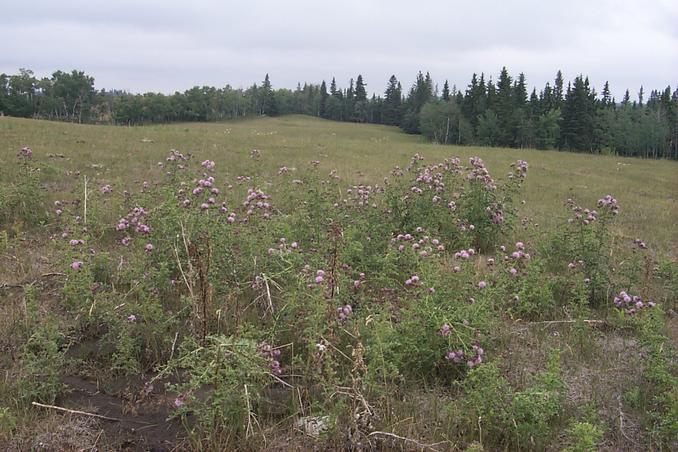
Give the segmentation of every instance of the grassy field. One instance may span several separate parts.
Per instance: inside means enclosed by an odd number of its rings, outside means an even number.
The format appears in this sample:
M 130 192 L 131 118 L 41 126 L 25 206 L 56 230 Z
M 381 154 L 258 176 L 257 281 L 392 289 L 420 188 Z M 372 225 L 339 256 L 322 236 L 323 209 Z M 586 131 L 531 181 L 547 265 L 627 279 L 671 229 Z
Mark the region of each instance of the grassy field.
M 469 450 L 606 450 L 676 450 L 678 429 L 678 390 L 675 351 L 678 341 L 678 163 L 548 151 L 432 145 L 392 127 L 334 122 L 299 116 L 226 122 L 124 127 L 83 125 L 0 117 L 0 450 Z M 600 217 L 591 223 L 574 220 L 566 200 L 599 210 Z M 494 221 L 494 211 L 509 215 L 516 207 L 516 228 Z M 609 193 L 618 199 L 620 214 L 596 202 Z M 468 163 L 472 156 L 481 157 L 498 186 L 484 182 L 482 163 Z M 407 168 L 416 153 L 425 159 L 397 176 L 393 167 Z M 107 420 L 80 413 L 64 414 L 58 407 L 107 416 Z M 530 163 L 526 176 L 513 166 L 519 159 Z M 23 146 L 32 147 L 32 158 L 18 155 Z M 461 160 L 432 166 L 452 156 Z
M 178 124 L 141 127 L 93 126 L 0 117 L 0 160 L 10 162 L 22 146 L 31 146 L 37 155 L 62 154 L 66 159 L 53 159 L 53 163 L 60 168 L 98 174 L 112 183 L 141 182 L 171 148 L 192 153 L 202 159 L 208 158 L 220 162 L 219 171 L 232 176 L 244 174 L 249 164 L 248 155 L 252 149 L 262 150 L 262 162 L 274 175 L 280 166 L 307 166 L 311 160 L 320 160 L 325 171 L 336 169 L 340 176 L 351 182 L 377 183 L 397 165 L 404 167 L 413 154 L 419 153 L 431 162 L 455 155 L 465 162 L 472 156 L 481 156 L 491 172 L 501 172 L 510 163 L 522 158 L 530 163 L 531 175 L 525 186 L 523 215 L 546 227 L 552 226 L 568 214 L 562 206 L 569 197 L 584 205 L 592 205 L 603 195 L 612 194 L 618 198 L 624 212 L 619 225 L 624 236 L 643 239 L 668 256 L 678 257 L 678 162 L 634 159 L 526 149 L 507 149 L 432 145 L 423 142 L 419 136 L 408 135 L 393 127 L 341 123 L 300 116 L 287 116 L 225 123 Z M 91 168 L 91 164 L 102 165 L 101 169 Z

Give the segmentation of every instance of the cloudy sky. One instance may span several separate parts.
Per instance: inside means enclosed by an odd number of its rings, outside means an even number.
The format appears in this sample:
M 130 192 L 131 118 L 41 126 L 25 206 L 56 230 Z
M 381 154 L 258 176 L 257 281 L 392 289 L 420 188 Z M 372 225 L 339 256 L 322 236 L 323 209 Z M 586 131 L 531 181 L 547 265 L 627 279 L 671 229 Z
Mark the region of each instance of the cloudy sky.
M 567 82 L 580 73 L 587 74 L 599 92 L 606 79 L 618 99 L 628 87 L 634 95 L 642 84 L 646 90 L 678 85 L 678 0 L 577 0 L 561 1 L 539 0 L 414 1 L 348 0 L 328 2 L 320 0 L 192 0 L 184 2 L 165 0 L 0 0 L 0 72 L 15 73 L 21 68 L 29 68 L 42 77 L 57 69 L 80 69 L 95 77 L 96 88 L 123 89 L 134 92 L 157 91 L 169 93 L 199 85 L 243 87 L 262 80 L 267 71 L 275 87 L 295 88 L 297 82 L 329 80 L 335 76 L 340 87 L 348 85 L 348 79 L 362 73 L 370 92 L 383 93 L 389 76 L 394 73 L 408 89 L 418 70 L 428 71 L 441 88 L 445 79 L 463 89 L 474 72 L 496 76 L 504 64 L 513 76 L 524 71 L 529 85 L 541 88 L 561 68 Z

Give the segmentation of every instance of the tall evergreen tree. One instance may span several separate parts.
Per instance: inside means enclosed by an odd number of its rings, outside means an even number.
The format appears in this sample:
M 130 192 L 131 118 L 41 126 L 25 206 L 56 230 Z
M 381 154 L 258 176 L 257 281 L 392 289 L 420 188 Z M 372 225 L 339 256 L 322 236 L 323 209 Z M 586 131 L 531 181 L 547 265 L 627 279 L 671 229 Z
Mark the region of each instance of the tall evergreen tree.
M 448 80 L 445 80 L 442 93 L 442 100 L 446 102 L 448 102 L 450 99 L 450 94 Z
M 319 116 L 323 118 L 327 118 L 326 112 L 327 102 L 329 95 L 327 91 L 326 84 L 324 80 L 323 80 L 320 87 L 320 103 Z
M 356 82 L 355 89 L 355 97 L 356 101 L 366 101 L 367 99 L 367 94 L 365 86 L 366 86 L 363 81 L 362 75 L 358 75 Z
M 595 101 L 595 94 L 592 93 L 588 82 L 588 78 L 584 79 L 581 75 L 575 78 L 573 85 L 568 87 L 562 111 L 561 146 L 567 149 L 593 151 L 595 150 L 594 135 Z
M 402 97 L 401 86 L 395 75 L 392 75 L 389 80 L 385 93 L 382 111 L 382 123 L 389 125 L 400 125 L 401 107 Z
M 625 94 L 622 101 L 622 106 L 626 107 L 627 106 L 630 104 L 630 94 L 628 88 L 625 92 Z
M 268 72 L 266 75 L 260 91 L 261 101 L 260 114 L 264 115 L 275 116 L 278 114 L 278 110 L 274 92 L 270 80 Z
M 497 116 L 499 128 L 498 144 L 502 146 L 512 146 L 515 141 L 515 125 L 514 108 L 515 104 L 514 97 L 514 89 L 511 78 L 506 68 L 507 67 L 503 67 L 497 83 L 497 87 L 496 104 L 494 110 Z
M 564 97 L 563 85 L 564 83 L 562 73 L 560 70 L 558 70 L 554 83 L 552 104 L 554 108 L 561 108 L 563 103 Z
M 603 107 L 607 107 L 611 106 L 612 101 L 611 100 L 611 95 L 608 81 L 606 81 L 603 88 L 602 95 L 601 104 Z
M 433 98 L 432 87 L 432 81 L 428 72 L 425 78 L 420 71 L 409 93 L 405 105 L 405 110 L 401 122 L 401 128 L 408 133 L 419 133 L 419 115 L 424 105 Z

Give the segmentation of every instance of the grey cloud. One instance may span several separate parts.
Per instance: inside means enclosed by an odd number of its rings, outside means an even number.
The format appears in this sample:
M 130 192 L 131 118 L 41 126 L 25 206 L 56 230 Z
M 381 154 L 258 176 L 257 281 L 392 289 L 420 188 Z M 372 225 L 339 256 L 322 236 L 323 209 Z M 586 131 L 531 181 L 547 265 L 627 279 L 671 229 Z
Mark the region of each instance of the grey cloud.
M 182 2 L 121 0 L 115 2 L 68 0 L 60 1 L 0 2 L 0 72 L 16 72 L 19 67 L 33 68 L 38 75 L 47 75 L 57 69 L 79 68 L 94 76 L 98 87 L 127 89 L 135 92 L 184 90 L 196 84 L 246 86 L 261 79 L 269 72 L 275 87 L 295 88 L 297 82 L 317 82 L 335 77 L 341 86 L 346 86 L 349 78 L 362 73 L 371 92 L 382 93 L 389 75 L 396 74 L 407 90 L 418 70 L 428 70 L 440 86 L 446 78 L 463 90 L 474 71 L 494 77 L 505 64 L 513 75 L 525 71 L 529 84 L 540 88 L 562 68 L 566 81 L 583 72 L 599 90 L 607 79 L 618 98 L 628 86 L 634 93 L 642 83 L 648 90 L 678 83 L 678 6 L 670 0 L 655 0 L 644 2 L 603 0 L 599 1 L 574 0 L 566 3 L 536 0 L 459 2 L 455 1 L 414 2 L 401 0 L 328 2 L 303 0 L 241 2 L 201 0 Z

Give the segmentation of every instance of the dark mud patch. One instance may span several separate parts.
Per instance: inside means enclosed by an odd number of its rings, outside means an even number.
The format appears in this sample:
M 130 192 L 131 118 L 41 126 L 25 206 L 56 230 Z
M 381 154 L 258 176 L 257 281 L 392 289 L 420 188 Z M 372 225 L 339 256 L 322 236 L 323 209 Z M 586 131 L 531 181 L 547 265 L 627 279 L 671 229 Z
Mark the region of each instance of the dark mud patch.
M 173 396 L 165 391 L 163 383 L 157 382 L 152 385 L 138 377 L 127 381 L 118 380 L 115 391 L 105 389 L 95 381 L 90 381 L 80 377 L 70 376 L 63 379 L 67 389 L 57 403 L 60 407 L 92 413 L 116 419 L 115 421 L 99 419 L 76 414 L 66 414 L 65 416 L 88 418 L 89 430 L 95 432 L 100 450 L 124 450 L 157 451 L 182 450 L 182 446 L 185 442 L 185 429 L 178 420 L 167 421 L 172 411 Z M 70 432 L 61 432 L 61 435 L 68 435 Z M 47 451 L 49 445 L 43 440 Z M 69 422 L 64 425 L 78 425 Z

